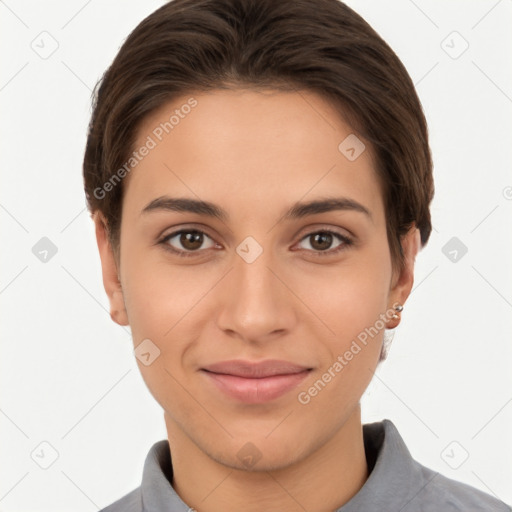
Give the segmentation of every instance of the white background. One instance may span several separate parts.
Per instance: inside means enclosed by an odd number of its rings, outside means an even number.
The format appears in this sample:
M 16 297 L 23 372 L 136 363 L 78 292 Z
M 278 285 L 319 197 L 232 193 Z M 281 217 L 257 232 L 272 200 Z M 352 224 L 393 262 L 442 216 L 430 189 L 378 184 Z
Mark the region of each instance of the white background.
M 1 158 L 0 221 L 2 230 L 0 291 L 2 337 L 0 423 L 1 430 L 0 511 L 97 511 L 139 485 L 146 453 L 155 441 L 166 438 L 162 412 L 146 388 L 135 362 L 129 330 L 110 321 L 92 223 L 85 207 L 81 169 L 92 89 L 130 31 L 163 1 L 0 0 L 1 66 Z M 512 120 L 512 1 L 352 0 L 347 3 L 362 15 L 383 37 L 402 59 L 415 83 L 428 118 L 435 168 L 436 196 L 432 206 L 434 232 L 418 259 L 414 292 L 407 303 L 387 361 L 379 369 L 363 400 L 363 421 L 368 422 L 389 418 L 395 423 L 414 457 L 426 466 L 512 503 L 512 379 L 511 375 L 512 341 L 512 179 L 511 170 Z M 31 251 L 42 237 L 49 237 L 58 252 L 44 264 Z M 469 249 L 453 263 L 441 250 L 455 236 Z M 40 442 L 51 443 L 59 457 L 48 469 L 43 469 L 30 457 L 34 450 L 50 458 L 51 449 Z M 43 37 L 46 50 L 58 44 L 56 51 L 44 60 L 33 49 Z

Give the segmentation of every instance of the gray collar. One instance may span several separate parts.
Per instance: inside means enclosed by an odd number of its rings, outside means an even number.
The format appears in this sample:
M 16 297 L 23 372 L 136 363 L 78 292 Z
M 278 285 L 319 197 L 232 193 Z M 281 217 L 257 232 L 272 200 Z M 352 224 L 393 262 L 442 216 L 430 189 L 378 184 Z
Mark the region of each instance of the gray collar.
M 413 460 L 404 442 L 394 424 L 388 418 L 382 421 L 363 425 L 363 436 L 368 464 L 371 469 L 370 475 L 364 485 L 352 499 L 335 512 L 355 512 L 373 510 L 405 510 L 407 506 L 438 474 L 432 471 L 425 472 L 422 466 Z M 141 494 L 145 512 L 188 512 L 190 509 L 176 493 L 171 485 L 172 477 L 172 464 L 168 441 L 162 440 L 155 443 L 149 451 L 144 465 Z

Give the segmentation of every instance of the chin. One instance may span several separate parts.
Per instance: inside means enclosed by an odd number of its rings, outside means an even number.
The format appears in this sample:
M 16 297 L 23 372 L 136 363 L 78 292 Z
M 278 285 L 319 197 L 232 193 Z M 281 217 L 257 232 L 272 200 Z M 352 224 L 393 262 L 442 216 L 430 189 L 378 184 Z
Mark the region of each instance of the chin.
M 266 433 L 262 435 L 261 430 L 256 434 L 234 435 L 233 439 L 229 439 L 229 450 L 226 444 L 215 444 L 207 451 L 212 459 L 230 468 L 251 472 L 266 471 L 274 471 L 288 467 L 296 462 L 304 456 L 305 445 L 297 442 L 298 436 L 284 431 L 279 434 L 273 432 L 268 438 Z

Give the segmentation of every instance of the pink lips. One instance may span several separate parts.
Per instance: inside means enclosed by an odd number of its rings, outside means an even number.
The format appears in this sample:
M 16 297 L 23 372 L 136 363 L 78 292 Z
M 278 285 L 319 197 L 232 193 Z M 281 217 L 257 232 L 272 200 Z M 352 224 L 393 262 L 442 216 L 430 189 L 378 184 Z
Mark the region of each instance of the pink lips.
M 202 368 L 202 373 L 208 377 L 219 389 L 229 396 L 247 403 L 263 403 L 278 398 L 298 385 L 308 375 L 311 368 L 294 364 L 287 361 L 277 360 L 268 360 L 257 363 L 239 360 L 232 360 L 213 364 Z

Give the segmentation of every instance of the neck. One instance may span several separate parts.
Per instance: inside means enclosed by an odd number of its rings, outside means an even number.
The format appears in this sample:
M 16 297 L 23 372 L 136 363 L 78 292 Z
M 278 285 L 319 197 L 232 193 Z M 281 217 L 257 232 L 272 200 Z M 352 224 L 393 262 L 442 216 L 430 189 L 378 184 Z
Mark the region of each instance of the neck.
M 318 512 L 337 509 L 349 501 L 363 486 L 368 476 L 361 421 L 359 404 L 340 429 L 300 460 L 271 470 L 251 471 L 242 470 L 215 460 L 197 446 L 166 413 L 165 417 L 174 474 L 172 484 L 176 492 L 185 503 L 199 512 L 226 512 L 242 510 L 254 512 L 263 510 L 285 512 L 299 511 Z

